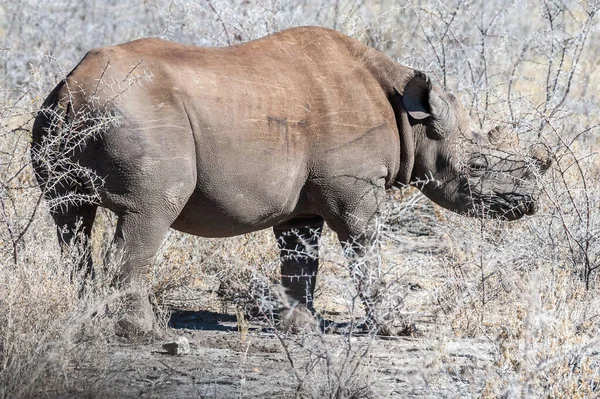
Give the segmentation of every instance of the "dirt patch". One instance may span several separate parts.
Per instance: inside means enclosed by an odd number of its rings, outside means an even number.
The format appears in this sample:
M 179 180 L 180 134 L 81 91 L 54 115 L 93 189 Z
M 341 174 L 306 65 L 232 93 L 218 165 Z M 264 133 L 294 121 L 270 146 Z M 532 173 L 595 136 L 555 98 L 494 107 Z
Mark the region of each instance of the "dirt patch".
M 105 352 L 92 355 L 63 371 L 67 374 L 70 388 L 61 397 L 178 398 L 200 397 L 205 398 L 282 398 L 314 396 L 330 388 L 331 380 L 327 375 L 327 371 L 334 373 L 345 360 L 350 365 L 347 347 L 349 343 L 356 348 L 369 348 L 369 353 L 360 362 L 361 371 L 355 378 L 367 378 L 371 385 L 356 397 L 411 397 L 418 398 L 469 397 L 483 389 L 485 367 L 492 361 L 493 344 L 474 340 L 440 341 L 433 337 L 401 338 L 391 340 L 375 339 L 367 336 L 350 338 L 335 333 L 318 336 L 287 336 L 283 341 L 263 324 L 251 323 L 244 342 L 238 332 L 234 315 L 203 311 L 199 312 L 180 311 L 174 312 L 168 332 L 169 338 L 184 336 L 190 341 L 191 354 L 183 356 L 170 356 L 162 347 L 164 339 L 148 343 L 129 343 L 116 338 L 107 343 Z M 347 348 L 339 351 L 331 350 L 332 363 L 321 375 L 313 360 L 322 342 L 329 348 Z M 303 387 L 298 391 L 301 382 L 300 378 L 304 379 Z

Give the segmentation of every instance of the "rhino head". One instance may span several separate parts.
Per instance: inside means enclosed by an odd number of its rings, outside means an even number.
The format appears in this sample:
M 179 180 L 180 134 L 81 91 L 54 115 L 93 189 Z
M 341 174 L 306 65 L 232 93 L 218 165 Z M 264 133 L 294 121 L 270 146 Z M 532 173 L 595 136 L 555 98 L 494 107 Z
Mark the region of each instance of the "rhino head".
M 405 145 L 412 146 L 414 156 L 410 179 L 407 174 L 402 182 L 402 170 L 398 178 L 401 183 L 411 182 L 416 184 L 427 197 L 447 209 L 465 215 L 490 217 L 513 220 L 532 214 L 537 210 L 537 199 L 540 193 L 538 179 L 551 165 L 549 153 L 537 147 L 526 157 L 507 150 L 509 136 L 505 130 L 498 128 L 492 129 L 484 140 L 485 135 L 472 129 L 473 123 L 459 101 L 453 96 L 433 86 L 424 74 L 418 72 L 406 85 L 402 97 L 404 109 L 400 116 L 403 132 L 412 131 L 412 137 L 402 139 Z

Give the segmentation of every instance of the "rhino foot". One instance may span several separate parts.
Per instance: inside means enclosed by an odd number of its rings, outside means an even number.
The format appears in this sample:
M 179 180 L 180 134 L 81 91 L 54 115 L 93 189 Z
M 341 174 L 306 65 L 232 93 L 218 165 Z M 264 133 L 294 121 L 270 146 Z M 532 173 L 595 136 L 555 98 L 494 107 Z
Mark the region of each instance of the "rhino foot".
M 419 335 L 419 332 L 415 324 L 410 322 L 402 317 L 400 317 L 396 320 L 380 320 L 374 321 L 373 319 L 369 319 L 361 326 L 364 333 L 373 334 L 381 338 L 388 337 L 404 337 L 409 336 L 413 337 Z
M 140 293 L 128 293 L 125 297 L 125 315 L 117 321 L 116 335 L 129 339 L 129 340 L 140 339 L 158 339 L 162 338 L 155 326 L 156 322 L 153 310 L 147 296 Z
M 326 333 L 330 333 L 344 335 L 352 334 L 353 335 L 372 335 L 382 339 L 396 337 L 404 337 L 408 336 L 413 337 L 418 336 L 420 333 L 414 324 L 397 324 L 383 323 L 375 324 L 371 322 L 365 322 L 358 324 L 344 322 L 340 323 L 326 320 L 322 320 L 321 325 L 322 330 Z
M 296 334 L 301 333 L 318 333 L 320 329 L 319 323 L 311 311 L 304 305 L 299 305 L 286 309 L 280 311 L 279 316 L 279 322 L 277 326 L 280 331 Z
M 395 326 L 385 323 L 377 326 L 375 330 L 377 336 L 382 337 L 407 337 L 405 336 L 414 337 L 419 335 L 416 325 L 412 323 L 408 323 L 404 325 Z

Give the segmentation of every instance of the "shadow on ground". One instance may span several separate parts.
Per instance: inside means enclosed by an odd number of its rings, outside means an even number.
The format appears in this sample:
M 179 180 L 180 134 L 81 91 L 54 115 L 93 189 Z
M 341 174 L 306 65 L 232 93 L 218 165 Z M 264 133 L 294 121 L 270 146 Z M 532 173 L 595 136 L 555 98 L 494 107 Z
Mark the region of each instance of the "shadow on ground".
M 237 331 L 236 320 L 236 316 L 227 314 L 203 310 L 198 311 L 182 310 L 173 310 L 169 319 L 168 324 L 169 327 L 175 329 L 201 330 L 206 331 Z

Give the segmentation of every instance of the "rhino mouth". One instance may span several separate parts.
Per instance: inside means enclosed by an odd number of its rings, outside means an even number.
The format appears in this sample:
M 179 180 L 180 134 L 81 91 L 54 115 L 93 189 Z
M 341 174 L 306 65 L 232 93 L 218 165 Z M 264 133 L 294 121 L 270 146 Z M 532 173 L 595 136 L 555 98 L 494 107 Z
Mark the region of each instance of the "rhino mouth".
M 474 213 L 491 218 L 506 220 L 516 220 L 521 218 L 526 215 L 532 215 L 536 212 L 538 207 L 536 202 L 531 195 L 524 195 L 513 193 L 495 193 L 493 196 L 473 201 L 474 207 Z

